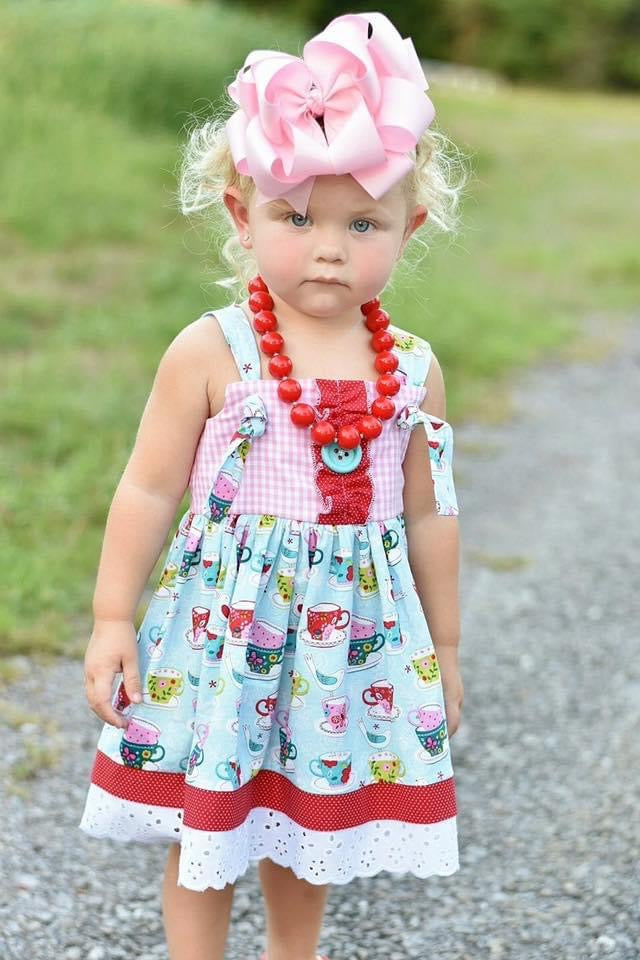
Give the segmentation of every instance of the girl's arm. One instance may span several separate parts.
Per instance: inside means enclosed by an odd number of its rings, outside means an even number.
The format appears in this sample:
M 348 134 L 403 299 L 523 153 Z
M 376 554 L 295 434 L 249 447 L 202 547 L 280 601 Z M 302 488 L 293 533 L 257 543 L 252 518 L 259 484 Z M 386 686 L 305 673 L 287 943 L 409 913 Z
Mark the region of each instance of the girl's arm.
M 122 670 L 129 698 L 140 691 L 136 652 L 130 641 L 135 637 L 133 622 L 142 593 L 156 562 L 187 486 L 199 438 L 209 413 L 207 370 L 213 365 L 205 361 L 217 347 L 215 326 L 201 318 L 182 330 L 170 345 L 161 360 L 142 416 L 133 450 L 116 490 L 108 515 L 93 600 L 94 628 L 85 657 L 85 677 L 90 705 L 103 720 L 113 723 L 119 719 L 110 706 L 113 676 Z
M 403 501 L 409 561 L 441 670 L 445 697 L 448 728 L 451 737 L 457 728 L 463 699 L 463 689 L 458 666 L 458 648 L 460 635 L 459 582 L 459 527 L 457 517 L 437 514 L 433 487 L 428 445 L 424 431 L 418 428 L 412 431 L 403 465 L 404 473 Z M 446 402 L 444 381 L 440 366 L 434 354 L 426 383 L 427 391 L 421 410 L 446 420 Z

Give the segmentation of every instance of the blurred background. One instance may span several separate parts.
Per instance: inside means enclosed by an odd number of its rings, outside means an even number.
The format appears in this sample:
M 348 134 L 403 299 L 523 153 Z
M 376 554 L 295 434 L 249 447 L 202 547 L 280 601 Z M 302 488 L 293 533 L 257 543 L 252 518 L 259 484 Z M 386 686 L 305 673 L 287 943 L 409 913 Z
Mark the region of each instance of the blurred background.
M 192 117 L 206 117 L 253 47 L 300 53 L 305 40 L 339 13 L 369 9 L 370 4 L 310 0 L 233 3 L 102 0 L 0 1 L 0 165 L 1 337 L 0 422 L 3 455 L 0 481 L 1 547 L 10 560 L 0 605 L 0 681 L 11 679 L 12 654 L 83 654 L 90 628 L 91 598 L 108 507 L 129 454 L 159 359 L 174 335 L 203 312 L 228 302 L 229 294 L 214 281 L 225 274 L 207 231 L 181 216 L 176 199 L 179 150 Z M 637 305 L 640 274 L 638 163 L 640 132 L 640 4 L 631 0 L 537 0 L 403 0 L 402 4 L 378 3 L 423 57 L 437 124 L 467 155 L 471 172 L 458 236 L 436 238 L 411 283 L 396 285 L 387 302 L 397 323 L 429 339 L 446 372 L 449 420 L 498 421 L 509 414 L 509 384 L 533 360 L 596 354 Z M 585 340 L 581 333 L 585 316 L 594 318 L 598 338 Z

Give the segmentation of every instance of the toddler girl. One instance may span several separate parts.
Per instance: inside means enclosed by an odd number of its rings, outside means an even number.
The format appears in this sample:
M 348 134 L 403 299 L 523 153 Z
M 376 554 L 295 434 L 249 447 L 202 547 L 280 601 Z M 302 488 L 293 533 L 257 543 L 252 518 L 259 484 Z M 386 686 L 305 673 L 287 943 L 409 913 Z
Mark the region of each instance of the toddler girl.
M 428 130 L 435 113 L 416 51 L 381 13 L 341 16 L 305 45 L 302 59 L 273 51 L 253 51 L 229 88 L 235 111 L 226 119 L 213 119 L 191 135 L 182 170 L 181 195 L 185 212 L 223 205 L 233 232 L 224 249 L 248 295 L 199 318 L 174 338 L 160 364 L 131 455 L 110 508 L 94 598 L 94 626 L 85 657 L 86 696 L 103 724 L 80 828 L 91 836 L 169 844 L 163 891 L 164 922 L 171 960 L 222 960 L 234 884 L 256 860 L 266 905 L 267 949 L 262 960 L 315 960 L 329 886 L 385 870 L 424 877 L 458 870 L 456 800 L 450 740 L 458 726 L 464 692 L 458 667 L 458 511 L 452 473 L 453 432 L 446 420 L 443 375 L 427 341 L 392 324 L 378 298 L 412 234 L 429 218 L 449 230 L 461 187 L 447 181 L 441 135 Z M 134 628 L 135 610 L 187 486 L 192 502 L 180 520 L 140 628 Z

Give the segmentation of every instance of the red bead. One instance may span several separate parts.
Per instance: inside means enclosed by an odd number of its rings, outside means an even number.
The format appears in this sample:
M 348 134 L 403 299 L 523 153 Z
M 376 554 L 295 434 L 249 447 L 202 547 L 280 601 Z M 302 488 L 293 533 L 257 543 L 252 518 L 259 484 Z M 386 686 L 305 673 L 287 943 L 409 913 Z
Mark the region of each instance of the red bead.
M 249 308 L 254 314 L 261 310 L 272 310 L 274 303 L 268 291 L 259 290 L 250 294 L 248 301 Z
M 336 438 L 336 428 L 327 420 L 319 420 L 313 427 L 311 431 L 311 436 L 313 441 L 323 445 L 325 444 L 334 442 Z
M 371 408 L 371 413 L 383 420 L 391 419 L 395 412 L 395 404 L 391 398 L 387 396 L 380 396 L 373 401 Z
M 273 377 L 280 378 L 285 377 L 291 372 L 293 364 L 291 358 L 284 354 L 277 354 L 272 356 L 268 363 L 268 370 Z
M 385 350 L 390 350 L 395 344 L 395 340 L 391 333 L 386 330 L 380 330 L 373 334 L 371 340 L 371 344 L 374 350 L 378 352 Z
M 263 333 L 277 328 L 277 319 L 274 313 L 269 310 L 261 310 L 254 315 L 253 323 L 255 330 L 260 333 Z
M 366 327 L 372 332 L 382 329 L 385 329 L 389 326 L 390 320 L 389 314 L 385 311 L 380 309 L 371 312 L 367 316 L 365 322 Z
M 292 422 L 297 426 L 306 427 L 311 425 L 316 418 L 316 414 L 311 406 L 305 403 L 296 403 L 291 409 L 290 414 Z
M 379 393 L 388 396 L 392 396 L 396 394 L 400 388 L 400 381 L 390 372 L 379 377 L 377 381 L 377 389 Z
M 284 340 L 281 334 L 276 331 L 268 331 L 263 334 L 260 340 L 261 347 L 266 354 L 272 355 L 281 351 L 284 344 Z
M 377 297 L 361 305 L 361 310 L 362 314 L 367 315 L 372 311 L 378 309 L 380 305 L 380 301 Z
M 261 276 L 258 275 L 248 282 L 248 290 L 250 294 L 255 292 L 262 291 L 268 292 L 268 288 Z
M 302 390 L 301 386 L 298 380 L 292 378 L 281 380 L 277 387 L 278 396 L 284 401 L 290 403 L 296 401 L 300 397 Z
M 393 353 L 389 351 L 382 351 L 375 356 L 374 365 L 377 371 L 381 373 L 392 373 L 397 369 L 399 362 L 397 356 Z
M 360 442 L 360 433 L 356 425 L 344 425 L 339 428 L 337 434 L 338 444 L 345 449 L 351 449 L 357 447 Z
M 367 439 L 375 439 L 382 432 L 382 424 L 380 420 L 377 416 L 365 415 L 360 418 L 358 425 L 361 434 Z

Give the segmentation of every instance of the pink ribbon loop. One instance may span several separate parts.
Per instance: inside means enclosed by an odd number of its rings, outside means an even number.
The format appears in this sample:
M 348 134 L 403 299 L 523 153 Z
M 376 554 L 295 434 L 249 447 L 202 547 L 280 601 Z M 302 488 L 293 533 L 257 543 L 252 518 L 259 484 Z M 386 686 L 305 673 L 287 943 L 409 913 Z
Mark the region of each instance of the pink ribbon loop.
M 297 212 L 305 215 L 315 176 L 350 174 L 376 200 L 413 167 L 411 152 L 435 115 L 435 107 L 425 92 L 429 87 L 411 39 L 403 39 L 388 18 L 380 13 L 344 15 L 333 20 L 326 29 L 305 44 L 302 58 L 270 50 L 253 50 L 227 91 L 239 108 L 228 120 L 226 129 L 235 166 L 239 173 L 253 177 L 258 193 L 258 204 L 284 197 Z

